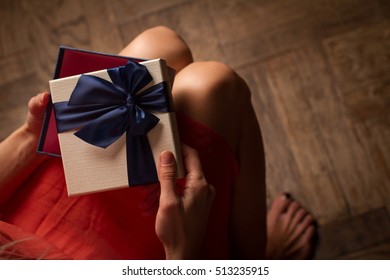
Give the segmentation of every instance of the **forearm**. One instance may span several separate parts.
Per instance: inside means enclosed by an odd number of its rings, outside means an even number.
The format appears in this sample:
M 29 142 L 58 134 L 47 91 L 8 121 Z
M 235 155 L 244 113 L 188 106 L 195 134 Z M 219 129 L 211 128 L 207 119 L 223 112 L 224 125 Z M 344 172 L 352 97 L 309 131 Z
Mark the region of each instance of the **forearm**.
M 25 124 L 0 143 L 0 160 L 1 164 L 0 175 L 0 205 L 6 201 L 12 194 L 39 165 L 44 161 L 46 157 L 36 153 L 36 149 L 38 141 L 38 137 L 28 130 L 26 125 Z

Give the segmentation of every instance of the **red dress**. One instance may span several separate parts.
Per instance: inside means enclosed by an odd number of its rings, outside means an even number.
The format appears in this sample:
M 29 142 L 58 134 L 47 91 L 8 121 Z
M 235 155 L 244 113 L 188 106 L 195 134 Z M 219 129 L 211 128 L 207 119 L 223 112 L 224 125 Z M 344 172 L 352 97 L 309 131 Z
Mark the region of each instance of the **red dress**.
M 20 246 L 24 242 L 19 243 L 19 249 L 25 247 L 26 254 L 39 255 L 40 249 L 45 250 L 44 258 L 101 259 L 165 259 L 164 248 L 155 233 L 155 220 L 158 207 L 159 191 L 159 185 L 130 188 L 68 198 L 61 159 L 53 158 L 48 160 L 38 168 L 2 207 L 1 212 L 0 232 L 4 232 L 14 239 L 20 236 L 35 236 L 34 242 Z M 182 115 L 178 115 L 178 125 L 182 142 L 198 150 L 206 178 L 216 188 L 216 195 L 209 219 L 204 241 L 202 257 L 206 259 L 229 259 L 229 213 L 231 206 L 231 196 L 232 188 L 238 169 L 235 157 L 225 141 L 208 128 Z

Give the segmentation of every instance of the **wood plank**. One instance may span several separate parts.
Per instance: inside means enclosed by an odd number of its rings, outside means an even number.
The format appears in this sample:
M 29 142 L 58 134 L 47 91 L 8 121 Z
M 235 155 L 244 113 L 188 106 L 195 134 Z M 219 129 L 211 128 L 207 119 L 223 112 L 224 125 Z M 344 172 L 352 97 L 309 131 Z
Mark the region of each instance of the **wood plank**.
M 342 97 L 345 103 L 346 108 L 348 112 L 349 117 L 354 123 L 363 122 L 370 119 L 382 120 L 384 121 L 390 117 L 390 112 L 388 108 L 390 108 L 390 77 L 387 79 L 377 79 L 372 83 L 365 86 L 362 86 L 355 90 L 343 93 Z
M 44 84 L 53 77 L 54 69 L 56 64 L 59 45 L 65 45 L 85 49 L 90 49 L 90 45 L 88 29 L 85 19 L 81 12 L 82 10 L 79 1 L 65 0 L 58 3 L 54 1 L 47 1 L 41 6 L 41 1 L 30 1 L 26 2 L 26 11 L 29 16 L 27 31 L 29 33 L 33 51 L 32 58 L 33 66 L 38 73 L 37 78 Z
M 157 1 L 153 0 L 133 1 L 125 1 L 109 0 L 108 3 L 112 8 L 114 12 L 117 23 L 121 25 L 133 20 L 136 18 L 141 18 L 146 15 L 159 13 L 164 11 L 165 9 L 169 9 L 179 5 L 182 3 L 188 2 L 188 0 L 161 0 Z
M 346 115 L 345 110 L 332 84 L 327 65 L 319 50 L 314 48 L 305 48 L 291 55 L 295 67 L 286 67 L 290 61 L 285 59 L 279 59 L 277 66 L 283 71 L 274 73 L 275 80 L 279 81 L 278 85 L 283 85 L 279 91 L 285 94 L 281 97 L 288 96 L 287 92 L 292 91 L 298 98 L 300 94 L 304 95 L 301 102 L 307 102 L 306 107 L 291 102 L 297 103 L 295 99 L 291 100 L 287 98 L 281 100 L 289 110 L 288 117 L 295 119 L 298 124 L 301 120 L 298 113 L 308 109 L 312 114 L 313 130 L 320 134 L 318 139 L 322 144 L 330 160 L 329 175 L 336 179 L 338 185 L 341 189 L 343 195 L 347 201 L 349 210 L 352 215 L 363 213 L 372 209 L 378 208 L 384 205 L 384 201 L 378 188 L 373 187 L 377 181 L 375 178 L 376 172 L 366 159 L 370 155 L 356 135 L 353 126 Z M 289 127 L 289 131 L 293 136 L 296 130 L 301 129 L 299 125 Z M 310 152 L 305 156 L 310 157 Z M 283 80 L 286 76 L 289 80 Z
M 390 135 L 390 122 L 388 118 L 386 119 L 370 119 L 355 125 L 357 137 L 364 146 L 367 152 L 366 162 L 370 165 L 370 170 L 367 170 L 365 176 L 362 180 L 370 181 L 371 189 L 377 190 L 381 195 L 390 214 Z
M 384 19 L 389 19 L 390 17 L 390 2 L 387 0 L 379 0 L 379 9 L 381 13 L 382 14 Z
M 88 27 L 88 34 L 90 42 L 90 46 L 92 50 L 102 52 L 110 53 L 115 54 L 119 52 L 125 45 L 121 40 L 119 32 L 117 27 L 113 9 L 111 2 L 105 1 L 86 0 L 82 0 L 83 14 L 86 20 L 86 24 Z
M 375 210 L 368 212 L 358 216 L 342 220 L 336 220 L 319 228 L 319 246 L 315 258 L 317 259 L 352 258 L 354 252 L 362 251 L 385 242 L 389 242 L 390 238 L 390 223 L 386 208 L 380 208 Z
M 283 128 L 281 121 L 275 106 L 271 91 L 265 77 L 266 69 L 264 64 L 258 64 L 238 69 L 238 73 L 245 79 L 252 93 L 252 103 L 254 108 L 261 128 L 265 150 L 266 166 L 267 200 L 269 206 L 273 199 L 279 194 L 283 192 L 288 192 L 307 209 L 310 209 L 310 199 L 306 195 L 302 187 L 302 179 L 299 173 L 295 159 L 289 147 L 288 138 L 286 132 Z
M 29 75 L 31 76 L 24 77 L 19 80 L 0 86 L 0 141 L 2 140 L 15 130 L 17 128 L 24 123 L 26 117 L 27 107 L 28 102 L 30 98 L 41 91 L 45 90 L 45 87 L 41 86 L 35 75 Z
M 164 25 L 174 30 L 181 35 L 191 48 L 195 60 L 214 60 L 225 61 L 216 33 L 213 27 L 213 22 L 209 14 L 202 1 L 195 1 L 193 2 L 186 2 L 176 6 L 162 10 L 157 13 L 151 13 L 143 16 L 130 22 L 120 25 L 120 29 L 122 36 L 124 42 L 129 42 L 137 35 L 144 30 L 151 27 L 159 25 Z
M 34 69 L 31 65 L 31 49 L 26 49 L 15 53 L 7 55 L 7 56 L 0 58 L 0 67 L 1 71 L 0 80 L 0 86 L 5 85 L 11 82 L 19 80 L 30 75 L 34 73 Z
M 0 19 L 1 17 L 0 26 L 0 58 L 4 58 L 7 56 L 24 51 L 29 48 L 30 44 L 28 36 L 28 32 L 25 32 L 23 28 L 26 26 L 27 19 L 23 8 L 21 0 L 2 0 L 0 3 Z
M 366 180 L 370 182 L 371 188 L 379 191 L 385 202 L 390 213 L 390 120 L 390 112 L 388 109 L 390 105 L 390 85 L 389 81 L 377 82 L 361 88 L 355 91 L 344 93 L 343 97 L 346 101 L 346 105 L 351 119 L 354 123 L 354 130 L 358 141 L 362 143 L 366 151 L 367 156 L 365 160 L 370 166 L 370 170 L 367 170 L 365 176 L 362 180 Z
M 357 29 L 347 33 L 324 40 L 324 44 L 330 62 L 332 66 L 337 85 L 342 93 L 358 89 L 360 87 L 379 79 L 390 78 L 390 36 L 388 35 L 390 31 L 390 23 L 384 20 L 371 25 L 365 25 Z
M 18 105 L 9 109 L 0 111 L 0 116 L 1 122 L 0 129 L 1 127 L 0 134 L 0 142 L 10 135 L 10 134 L 24 123 L 26 117 L 27 107 L 27 106 L 23 104 L 24 105 Z
M 87 27 L 83 19 L 79 3 L 75 1 L 62 1 L 58 3 L 54 1 L 7 1 L 12 4 L 8 10 L 1 11 L 12 16 L 8 24 L 2 27 L 2 49 L 5 54 L 15 47 L 15 52 L 0 59 L 0 83 L 1 89 L 0 98 L 4 107 L 0 108 L 0 113 L 4 121 L 1 137 L 4 137 L 19 126 L 25 120 L 25 112 L 28 99 L 39 91 L 48 90 L 47 81 L 52 78 L 57 58 L 58 48 L 60 44 L 82 47 L 88 45 Z M 19 16 L 24 20 L 18 20 Z M 30 81 L 33 76 L 34 82 Z
M 45 87 L 41 87 L 39 82 L 34 75 L 27 76 L 29 77 L 24 77 L 20 80 L 9 83 L 0 87 L 0 111 L 8 109 L 14 107 L 18 105 L 22 105 L 27 108 L 27 105 L 30 98 L 36 94 L 45 90 Z
M 379 245 L 370 247 L 366 249 L 356 252 L 338 257 L 338 259 L 351 260 L 389 260 L 390 258 L 390 242 L 386 242 Z
M 286 0 L 264 1 L 250 1 L 242 0 L 238 1 L 208 0 L 210 8 L 220 40 L 228 60 L 234 67 L 250 63 L 254 60 L 259 60 L 296 48 L 300 47 L 317 39 L 332 36 L 355 28 L 359 26 L 376 20 L 382 16 L 378 11 L 378 5 L 376 1 L 354 0 L 316 0 L 315 4 L 310 0 Z
M 343 130 L 335 129 L 334 125 L 340 121 L 334 113 L 337 113 L 336 101 L 332 101 L 333 92 L 328 75 L 321 66 L 324 62 L 314 48 L 306 48 L 295 52 L 291 52 L 267 61 L 265 74 L 277 113 L 281 121 L 281 125 L 285 131 L 289 147 L 294 157 L 299 173 L 302 178 L 301 187 L 310 203 L 309 208 L 321 224 L 337 217 L 348 217 L 348 212 L 343 191 L 340 183 L 338 169 L 334 167 L 335 161 L 340 161 L 339 157 L 334 155 L 345 149 L 344 144 L 340 142 L 335 131 L 339 132 Z
M 27 14 L 34 17 L 38 17 L 41 21 L 46 23 L 48 28 L 55 32 L 67 25 L 76 21 L 83 16 L 83 12 L 82 7 L 80 1 L 62 0 L 45 1 L 37 0 L 31 0 L 29 1 L 23 1 L 23 8 Z

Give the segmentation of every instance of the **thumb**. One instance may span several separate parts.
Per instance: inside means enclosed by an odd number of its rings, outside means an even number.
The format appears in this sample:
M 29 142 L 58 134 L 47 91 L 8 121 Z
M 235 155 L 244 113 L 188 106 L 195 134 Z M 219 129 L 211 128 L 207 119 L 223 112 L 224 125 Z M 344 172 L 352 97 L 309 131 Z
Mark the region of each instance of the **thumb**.
M 160 182 L 161 190 L 161 199 L 169 200 L 172 199 L 176 199 L 176 164 L 174 156 L 171 152 L 167 151 L 161 152 L 158 168 L 158 177 Z
M 38 95 L 29 100 L 28 106 L 27 121 L 27 125 L 28 129 L 29 129 L 35 133 L 39 132 L 41 128 L 44 116 L 46 110 L 46 106 L 50 99 L 49 94 L 46 92 Z
M 47 102 L 48 104 L 49 99 L 49 95 L 47 92 L 43 92 L 30 99 L 28 106 L 29 113 L 33 116 L 32 117 L 40 118 L 45 113 Z

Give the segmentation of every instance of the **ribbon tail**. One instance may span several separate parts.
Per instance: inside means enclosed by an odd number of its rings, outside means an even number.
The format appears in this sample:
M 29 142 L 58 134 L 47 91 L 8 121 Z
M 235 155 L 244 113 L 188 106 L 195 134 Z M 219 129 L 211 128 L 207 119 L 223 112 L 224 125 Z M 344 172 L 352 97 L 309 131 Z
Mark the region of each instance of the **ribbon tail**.
M 143 110 L 137 106 L 136 106 L 132 108 L 131 113 L 131 119 L 130 130 L 131 134 L 135 136 L 140 135 L 145 135 L 156 126 L 160 119 L 151 113 Z
M 153 155 L 147 135 L 133 136 L 128 132 L 126 134 L 126 139 L 127 143 L 126 147 L 127 159 L 127 164 L 128 180 L 129 186 L 140 185 L 145 185 L 154 183 L 158 182 L 158 177 Z

